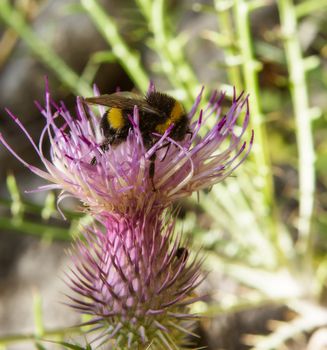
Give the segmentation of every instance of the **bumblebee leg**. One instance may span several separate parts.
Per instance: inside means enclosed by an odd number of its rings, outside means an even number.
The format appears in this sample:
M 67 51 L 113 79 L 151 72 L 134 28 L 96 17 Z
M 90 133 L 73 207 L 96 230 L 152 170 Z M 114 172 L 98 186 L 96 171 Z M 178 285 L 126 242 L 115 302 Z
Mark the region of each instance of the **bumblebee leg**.
M 104 152 L 108 150 L 109 148 L 109 144 L 108 142 L 104 142 L 104 143 L 100 145 L 100 149 Z M 96 165 L 97 163 L 97 159 L 95 155 L 92 159 L 90 164 L 92 165 Z
M 95 156 L 94 156 L 91 161 L 90 164 L 92 165 L 96 165 L 97 164 L 97 160 Z
M 189 130 L 185 133 L 190 135 L 190 140 L 193 136 L 193 132 L 190 130 Z
M 167 150 L 164 156 L 160 161 L 163 161 L 166 157 L 169 150 L 169 148 L 171 144 L 172 143 L 168 142 L 162 145 L 156 149 L 156 152 L 166 147 L 167 147 Z
M 168 153 L 169 149 L 171 145 L 170 141 L 169 143 L 168 141 L 167 143 L 159 148 L 159 149 L 162 148 L 166 147 L 167 148 L 164 156 L 161 160 L 162 161 L 164 161 Z
M 104 152 L 108 150 L 109 148 L 109 144 L 111 143 L 105 142 L 104 143 L 100 145 L 100 149 Z
M 162 161 L 164 161 L 168 153 L 169 149 L 171 145 L 170 141 L 169 143 L 168 141 L 167 143 L 158 148 L 157 150 L 159 150 L 165 147 L 167 147 L 167 148 L 166 152 L 164 156 L 161 160 Z M 193 132 L 189 130 L 189 131 L 186 132 L 186 134 L 190 134 L 190 140 L 193 136 Z M 176 148 L 176 145 L 175 146 Z
M 154 181 L 155 167 L 156 153 L 154 153 L 150 158 L 149 175 L 152 185 L 153 192 L 155 192 L 156 191 Z

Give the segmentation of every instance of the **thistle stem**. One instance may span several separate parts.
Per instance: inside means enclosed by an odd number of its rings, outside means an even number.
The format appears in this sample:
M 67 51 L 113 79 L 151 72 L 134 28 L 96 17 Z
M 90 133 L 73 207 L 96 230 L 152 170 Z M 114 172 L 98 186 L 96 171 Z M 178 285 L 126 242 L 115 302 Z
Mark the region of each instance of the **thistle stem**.
M 0 228 L 4 230 L 12 230 L 23 233 L 32 235 L 36 235 L 42 237 L 51 237 L 51 239 L 63 240 L 67 241 L 70 240 L 69 229 L 66 229 L 58 227 L 53 227 L 48 224 L 42 224 L 30 221 L 20 219 L 1 217 L 0 220 Z
M 217 17 L 221 33 L 227 40 L 228 44 L 224 49 L 225 60 L 227 65 L 227 73 L 229 82 L 239 90 L 243 89 L 243 84 L 241 74 L 240 66 L 235 64 L 235 61 L 238 61 L 237 56 L 238 54 L 237 49 L 234 44 L 236 40 L 235 35 L 233 28 L 232 18 L 230 10 L 232 3 L 229 1 L 214 0 L 214 5 L 217 12 Z
M 146 20 L 149 28 L 153 35 L 153 44 L 161 61 L 161 66 L 165 74 L 174 87 L 182 90 L 186 93 L 184 103 L 187 108 L 192 106 L 193 102 L 197 95 L 198 81 L 194 74 L 192 69 L 189 65 L 183 53 L 183 48 L 180 39 L 174 37 L 172 33 L 167 30 L 167 18 L 169 18 L 164 9 L 165 3 L 163 0 L 156 0 L 152 1 L 146 0 L 136 0 L 136 1 Z
M 273 192 L 273 184 L 271 172 L 271 168 L 266 141 L 267 140 L 266 129 L 264 123 L 264 119 L 261 107 L 261 103 L 259 91 L 258 76 L 258 72 L 260 69 L 260 63 L 256 61 L 254 56 L 252 39 L 250 31 L 249 12 L 247 1 L 242 0 L 236 0 L 234 6 L 240 52 L 243 58 L 243 72 L 245 84 L 245 89 L 249 94 L 251 98 L 251 121 L 254 131 L 256 140 L 253 152 L 259 173 L 262 179 L 262 183 L 263 189 L 267 203 L 271 204 Z
M 13 343 L 24 342 L 29 341 L 33 341 L 37 338 L 37 334 L 35 333 L 28 333 L 24 334 L 17 334 L 5 335 L 0 337 L 0 346 L 4 345 L 9 345 Z M 74 333 L 81 333 L 81 327 L 76 326 L 78 327 L 73 327 L 59 328 L 51 330 L 45 330 L 43 333 L 43 339 L 45 339 L 63 337 L 67 335 L 71 336 Z
M 251 121 L 251 125 L 254 131 L 255 137 L 255 141 L 253 149 L 253 155 L 258 176 L 256 182 L 256 188 L 263 191 L 262 205 L 266 208 L 266 222 L 270 222 L 270 238 L 279 252 L 280 259 L 284 260 L 282 249 L 278 235 L 277 220 L 277 213 L 274 198 L 274 186 L 272 173 L 272 169 L 267 141 L 268 139 L 264 118 L 261 106 L 261 102 L 259 90 L 258 72 L 261 68 L 261 64 L 255 59 L 253 49 L 253 38 L 250 31 L 250 20 L 249 16 L 250 8 L 250 4 L 244 0 L 235 0 L 234 5 L 234 14 L 238 38 L 238 42 L 240 53 L 243 59 L 242 64 L 245 89 L 250 95 Z
M 311 222 L 314 204 L 315 182 L 315 178 L 314 165 L 315 157 L 312 132 L 311 120 L 309 106 L 309 99 L 306 82 L 306 73 L 302 56 L 300 42 L 297 34 L 298 30 L 297 26 L 296 9 L 292 0 L 278 0 L 277 4 L 279 9 L 281 25 L 284 38 L 284 43 L 290 78 L 290 90 L 294 109 L 295 117 L 297 143 L 299 160 L 299 217 L 298 228 L 299 236 L 297 244 L 299 254 L 305 254 L 308 259 L 311 259 L 312 249 Z

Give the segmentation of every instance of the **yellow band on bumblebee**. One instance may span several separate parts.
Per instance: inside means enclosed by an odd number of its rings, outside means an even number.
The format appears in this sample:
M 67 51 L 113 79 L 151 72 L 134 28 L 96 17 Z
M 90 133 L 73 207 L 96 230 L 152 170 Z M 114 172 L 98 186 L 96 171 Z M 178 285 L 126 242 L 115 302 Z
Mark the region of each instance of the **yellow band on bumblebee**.
M 156 128 L 155 128 L 158 133 L 163 134 L 168 129 L 171 124 L 176 124 L 185 113 L 182 104 L 177 101 L 175 101 L 174 105 L 170 113 L 169 117 L 164 123 L 160 124 L 157 125 Z
M 110 126 L 114 129 L 119 129 L 124 127 L 125 123 L 125 121 L 123 117 L 122 110 L 119 108 L 110 108 L 107 114 L 107 120 Z

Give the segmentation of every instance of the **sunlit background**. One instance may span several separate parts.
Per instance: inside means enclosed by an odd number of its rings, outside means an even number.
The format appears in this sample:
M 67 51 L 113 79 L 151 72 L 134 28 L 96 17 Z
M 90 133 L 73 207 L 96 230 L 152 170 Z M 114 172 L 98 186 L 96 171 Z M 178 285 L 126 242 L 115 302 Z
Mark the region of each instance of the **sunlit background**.
M 197 293 L 208 295 L 192 310 L 205 316 L 198 326 L 197 346 L 206 346 L 210 350 L 240 350 L 247 349 L 270 350 L 327 350 L 327 213 L 327 125 L 326 121 L 327 101 L 327 0 L 250 0 L 165 1 L 161 0 L 0 0 L 0 131 L 23 159 L 35 165 L 40 162 L 32 146 L 3 108 L 8 108 L 21 119 L 36 141 L 45 122 L 33 101 L 44 101 L 45 75 L 48 79 L 54 100 L 62 100 L 73 110 L 76 95 L 91 96 L 94 82 L 103 93 L 111 93 L 118 89 L 145 92 L 151 79 L 159 90 L 166 91 L 180 100 L 189 109 L 203 84 L 208 97 L 214 89 L 226 91 L 230 97 L 234 88 L 250 95 L 251 127 L 255 133 L 255 142 L 250 157 L 229 179 L 207 191 L 182 202 L 176 228 L 192 239 L 194 249 L 201 247 L 206 256 L 204 271 L 211 271 Z M 56 193 L 25 193 L 45 183 L 30 173 L 4 147 L 0 146 L 0 349 L 46 349 L 63 348 L 42 340 L 66 340 L 78 339 L 79 330 L 68 328 L 80 322 L 79 316 L 61 303 L 67 288 L 61 279 L 69 263 L 66 252 L 81 223 L 89 219 L 82 214 L 76 214 L 77 203 L 66 199 L 62 206 L 68 218 L 65 222 L 56 209 Z

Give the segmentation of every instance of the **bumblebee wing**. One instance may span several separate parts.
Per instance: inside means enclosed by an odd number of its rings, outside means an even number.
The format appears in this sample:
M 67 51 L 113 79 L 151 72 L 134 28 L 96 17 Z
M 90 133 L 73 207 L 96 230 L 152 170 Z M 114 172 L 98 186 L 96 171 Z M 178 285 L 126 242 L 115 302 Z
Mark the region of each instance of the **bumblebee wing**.
M 88 104 L 96 104 L 109 107 L 113 107 L 122 109 L 127 110 L 133 110 L 135 105 L 139 108 L 139 110 L 160 116 L 160 113 L 146 102 L 146 100 L 140 95 L 130 92 L 118 92 L 113 94 L 107 94 L 94 97 L 85 98 L 84 101 Z
M 96 104 L 105 106 L 110 107 L 115 107 L 120 108 L 124 105 L 125 107 L 127 103 L 129 106 L 131 101 L 134 101 L 134 105 L 142 100 L 142 96 L 129 92 L 119 92 L 111 94 L 106 94 L 98 96 L 86 98 L 83 100 L 88 104 Z

